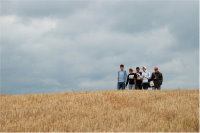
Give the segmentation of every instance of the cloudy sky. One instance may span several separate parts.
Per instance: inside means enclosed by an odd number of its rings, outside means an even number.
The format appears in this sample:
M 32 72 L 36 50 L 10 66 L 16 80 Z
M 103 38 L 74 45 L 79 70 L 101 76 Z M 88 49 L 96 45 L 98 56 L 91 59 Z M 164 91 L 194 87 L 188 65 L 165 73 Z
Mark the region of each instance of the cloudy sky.
M 199 15 L 198 9 L 199 4 L 197 0 L 175 1 L 159 1 L 109 0 L 79 0 L 0 0 L 0 16 L 1 72 L 1 93 L 17 94 L 32 93 L 45 93 L 69 91 L 101 90 L 110 89 L 116 89 L 116 78 L 118 69 L 120 64 L 125 64 L 125 69 L 146 66 L 152 72 L 154 66 L 158 66 L 164 77 L 163 89 L 194 89 L 199 87 Z

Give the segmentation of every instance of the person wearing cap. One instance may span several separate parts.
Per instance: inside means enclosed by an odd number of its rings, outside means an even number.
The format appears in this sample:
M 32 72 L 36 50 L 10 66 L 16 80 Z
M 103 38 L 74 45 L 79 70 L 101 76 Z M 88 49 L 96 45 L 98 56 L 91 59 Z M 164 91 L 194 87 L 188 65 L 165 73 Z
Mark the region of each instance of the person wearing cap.
M 143 81 L 143 89 L 147 90 L 149 86 L 150 73 L 148 72 L 145 66 L 144 65 L 142 69 L 143 69 L 142 75 Z
M 160 90 L 161 88 L 161 86 L 163 81 L 163 77 L 162 73 L 158 70 L 158 67 L 155 67 L 154 70 L 155 72 L 152 73 L 151 81 L 152 80 L 154 84 L 155 85 L 151 88 L 154 90 L 157 90 L 155 89 Z
M 142 72 L 140 72 L 140 68 L 138 67 L 136 67 L 135 80 L 136 81 L 135 88 L 136 90 L 140 89 L 138 90 L 142 90 L 142 82 L 143 84 Z
M 125 85 L 127 74 L 128 73 L 124 70 L 124 66 L 122 63 L 120 66 L 120 71 L 118 71 L 118 75 L 117 79 L 118 81 L 118 85 L 117 86 L 118 90 L 122 89 L 123 91 L 125 89 Z

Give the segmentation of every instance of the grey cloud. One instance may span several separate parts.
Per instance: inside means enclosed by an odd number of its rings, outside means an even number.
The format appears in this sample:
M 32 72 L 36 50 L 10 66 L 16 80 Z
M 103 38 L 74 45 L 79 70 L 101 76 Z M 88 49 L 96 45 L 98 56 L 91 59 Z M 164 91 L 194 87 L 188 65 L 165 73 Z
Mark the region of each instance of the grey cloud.
M 1 13 L 3 15 L 17 15 L 29 18 L 30 17 L 35 17 L 33 18 L 42 17 L 65 17 L 69 15 L 74 12 L 74 11 L 83 9 L 87 7 L 89 0 L 74 0 L 76 1 L 70 0 L 29 0 L 2 0 L 1 3 L 2 4 Z
M 3 1 L 4 7 L 0 17 L 0 23 L 2 31 L 1 40 L 1 83 L 1 93 L 39 93 L 68 91 L 114 89 L 116 88 L 116 77 L 119 64 L 124 63 L 127 68 L 146 65 L 152 73 L 153 66 L 159 66 L 164 75 L 165 81 L 163 85 L 164 89 L 189 88 L 198 88 L 198 29 L 198 6 L 196 6 L 197 1 L 186 2 L 158 1 L 149 2 L 129 1 L 74 1 L 56 1 L 41 2 L 35 1 L 30 1 L 26 2 L 18 1 Z
M 120 3 L 116 5 L 114 1 L 115 8 L 112 8 L 112 4 L 104 8 L 105 7 L 100 5 L 99 10 L 103 11 L 100 16 L 103 14 L 106 14 L 107 18 L 104 18 L 105 22 L 108 21 L 108 28 L 114 32 L 118 32 L 122 33 L 123 32 L 129 34 L 135 34 L 142 33 L 153 30 L 157 28 L 161 28 L 165 26 L 168 27 L 171 33 L 178 38 L 178 44 L 173 49 L 177 49 L 178 51 L 193 50 L 198 48 L 198 29 L 199 24 L 198 19 L 199 14 L 198 13 L 198 1 L 148 1 L 150 2 L 144 1 L 145 2 L 137 1 L 132 1 L 124 2 L 120 1 Z M 186 45 L 181 45 L 184 43 Z

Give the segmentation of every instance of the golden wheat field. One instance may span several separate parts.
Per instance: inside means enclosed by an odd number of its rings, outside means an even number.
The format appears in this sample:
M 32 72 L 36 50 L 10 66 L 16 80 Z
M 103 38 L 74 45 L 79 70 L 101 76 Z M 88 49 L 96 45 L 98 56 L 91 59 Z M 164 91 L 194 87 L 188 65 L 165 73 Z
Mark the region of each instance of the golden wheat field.
M 19 95 L 0 95 L 1 100 L 0 103 L 1 110 L 0 111 L 0 132 L 9 131 L 30 131 L 66 131 L 83 131 L 81 132 L 90 131 L 110 131 L 131 131 L 129 132 L 135 131 L 139 132 L 148 131 L 172 131 L 174 132 L 199 131 L 199 90 L 168 90 L 154 91 L 150 90 L 146 91 L 140 90 L 126 90 L 122 91 L 112 90 L 110 91 L 88 92 L 71 92 L 51 94 L 41 94 Z

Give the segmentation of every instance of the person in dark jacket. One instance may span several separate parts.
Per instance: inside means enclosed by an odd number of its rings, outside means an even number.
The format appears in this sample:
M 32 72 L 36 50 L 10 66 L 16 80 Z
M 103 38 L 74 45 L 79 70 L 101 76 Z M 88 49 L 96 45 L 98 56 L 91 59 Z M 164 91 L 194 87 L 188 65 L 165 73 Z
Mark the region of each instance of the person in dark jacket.
M 140 72 L 140 68 L 138 67 L 136 67 L 135 79 L 136 83 L 135 81 L 136 85 L 135 83 L 135 89 L 137 89 L 142 90 L 142 86 L 143 82 L 142 72 Z
M 151 81 L 152 80 L 154 84 L 154 86 L 152 88 L 153 90 L 157 90 L 155 89 L 160 90 L 161 88 L 161 87 L 163 80 L 163 76 L 161 72 L 159 72 L 158 67 L 155 67 L 154 70 L 155 72 L 152 73 Z
M 128 88 L 131 89 L 135 89 L 135 73 L 133 73 L 133 69 L 131 67 L 129 70 L 129 74 L 128 74 L 126 82 L 126 87 L 128 84 Z

